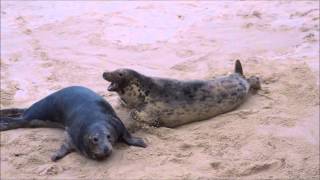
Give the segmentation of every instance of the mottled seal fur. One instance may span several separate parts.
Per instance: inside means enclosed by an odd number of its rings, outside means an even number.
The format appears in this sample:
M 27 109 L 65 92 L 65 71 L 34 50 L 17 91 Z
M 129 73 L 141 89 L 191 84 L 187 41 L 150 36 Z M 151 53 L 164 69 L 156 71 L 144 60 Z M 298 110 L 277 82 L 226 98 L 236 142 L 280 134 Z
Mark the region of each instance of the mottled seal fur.
M 130 145 L 145 147 L 147 147 L 142 139 L 134 137 L 128 132 L 126 128 L 107 101 L 94 92 L 87 88 L 78 86 L 73 86 L 62 89 L 33 104 L 30 108 L 24 109 L 7 109 L 1 110 L 0 131 L 19 128 L 34 127 L 53 127 L 64 128 L 68 134 L 65 142 L 52 158 L 53 161 L 60 159 L 69 153 L 75 150 L 90 158 L 98 160 L 104 159 L 111 154 L 113 144 L 118 141 L 122 141 Z
M 174 127 L 188 123 L 203 120 L 230 111 L 234 109 L 244 102 L 248 94 L 250 89 L 260 89 L 260 82 L 258 77 L 245 78 L 243 74 L 241 63 L 238 59 L 235 64 L 235 72 L 228 76 L 217 77 L 211 80 L 199 80 L 185 81 L 153 77 L 149 77 L 130 69 L 120 69 L 110 72 L 103 72 L 103 78 L 111 83 L 107 90 L 117 92 L 123 104 L 132 109 L 131 114 L 132 119 L 154 126 Z

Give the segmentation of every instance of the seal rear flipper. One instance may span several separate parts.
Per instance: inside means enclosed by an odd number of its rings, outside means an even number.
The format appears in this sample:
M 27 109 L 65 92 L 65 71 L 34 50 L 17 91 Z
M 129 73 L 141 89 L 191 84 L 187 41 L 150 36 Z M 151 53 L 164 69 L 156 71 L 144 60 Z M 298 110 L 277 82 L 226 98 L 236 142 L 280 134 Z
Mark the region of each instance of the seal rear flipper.
M 0 131 L 2 131 L 20 128 L 35 128 L 39 127 L 54 128 L 64 128 L 63 124 L 58 123 L 54 122 L 41 120 L 33 119 L 29 120 L 24 118 L 20 118 L 4 117 L 0 117 Z
M 144 139 L 136 137 L 130 136 L 132 135 L 128 132 L 126 132 L 122 137 L 122 139 L 126 144 L 139 147 L 143 147 L 143 148 L 147 147 L 147 146 L 143 140 Z
M 3 131 L 13 129 L 28 127 L 28 123 L 25 119 L 21 118 L 4 117 L 1 117 L 0 120 L 0 131 Z
M 54 161 L 54 162 L 59 160 L 60 159 L 61 159 L 70 153 L 74 151 L 75 151 L 75 149 L 71 141 L 71 138 L 69 138 L 69 134 L 65 141 L 61 146 L 59 150 L 57 150 L 55 154 L 51 157 L 51 160 Z
M 0 116 L 3 117 L 21 117 L 23 113 L 24 113 L 26 109 L 12 108 L 10 109 L 1 109 L 0 112 Z
M 249 77 L 251 78 L 247 78 L 247 82 L 248 81 L 250 85 L 250 89 L 254 90 L 255 91 L 260 90 L 261 88 L 261 83 L 259 77 L 253 76 Z
M 243 76 L 243 71 L 242 66 L 240 60 L 236 60 L 235 65 L 235 73 L 237 73 Z

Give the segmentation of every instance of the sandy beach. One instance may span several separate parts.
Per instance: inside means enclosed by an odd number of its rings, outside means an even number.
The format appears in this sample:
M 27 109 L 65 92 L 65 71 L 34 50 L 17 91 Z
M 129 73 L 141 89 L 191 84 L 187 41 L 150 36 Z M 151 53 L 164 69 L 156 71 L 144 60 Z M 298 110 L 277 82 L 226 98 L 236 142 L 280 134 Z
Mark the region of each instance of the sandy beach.
M 127 111 L 120 106 L 117 94 L 106 91 L 109 83 L 102 79 L 102 71 L 120 68 L 131 68 L 147 75 L 184 79 L 210 79 L 215 76 L 233 73 L 235 59 L 241 59 L 245 75 L 256 75 L 262 79 L 262 90 L 248 98 L 246 102 L 234 111 L 203 121 L 189 124 L 174 129 L 166 128 L 155 128 L 148 132 L 140 130 L 133 134 L 142 137 L 148 144 L 147 148 L 130 147 L 122 143 L 117 144 L 113 153 L 107 160 L 100 162 L 88 159 L 77 153 L 72 153 L 58 162 L 51 162 L 50 157 L 60 146 L 64 138 L 63 130 L 46 128 L 28 129 L 19 129 L 1 132 L 0 150 L 1 154 L 1 179 L 122 179 L 183 179 L 187 180 L 222 179 L 319 179 L 319 20 L 319 1 L 207 1 L 143 2 L 61 1 L 1 1 L 1 108 L 26 107 L 49 94 L 67 86 L 76 85 L 86 86 L 98 93 L 111 103 L 121 118 L 130 129 L 130 122 Z

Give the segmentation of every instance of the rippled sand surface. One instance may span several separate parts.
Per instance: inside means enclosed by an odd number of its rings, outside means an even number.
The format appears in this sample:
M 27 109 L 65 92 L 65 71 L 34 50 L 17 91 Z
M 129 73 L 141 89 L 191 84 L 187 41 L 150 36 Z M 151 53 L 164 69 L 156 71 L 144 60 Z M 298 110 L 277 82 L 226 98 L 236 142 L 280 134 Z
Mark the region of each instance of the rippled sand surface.
M 319 179 L 319 1 L 268 1 L 176 2 L 92 2 L 34 1 L 24 2 L 1 1 L 1 108 L 26 107 L 45 96 L 66 86 L 77 85 L 87 86 L 102 95 L 114 106 L 125 123 L 130 126 L 126 111 L 120 108 L 116 94 L 107 91 L 108 83 L 102 79 L 102 71 L 126 67 L 135 69 L 147 75 L 186 79 L 209 79 L 215 76 L 233 72 L 234 59 L 240 59 L 246 75 L 258 75 L 262 80 L 262 90 L 257 94 L 250 97 L 246 103 L 236 110 L 211 119 L 183 126 L 175 129 L 163 128 L 154 129 L 150 132 L 138 131 L 134 135 L 143 137 L 148 143 L 148 148 L 144 149 L 117 144 L 113 155 L 105 161 L 98 162 L 87 159 L 77 153 L 73 153 L 56 163 L 50 161 L 50 156 L 59 148 L 64 136 L 61 130 L 41 128 L 37 129 L 20 129 L 1 132 L 1 179 L 33 178 L 60 179 L 92 178 L 115 179 L 185 179 L 235 178 L 252 179 L 262 178 L 279 179 Z

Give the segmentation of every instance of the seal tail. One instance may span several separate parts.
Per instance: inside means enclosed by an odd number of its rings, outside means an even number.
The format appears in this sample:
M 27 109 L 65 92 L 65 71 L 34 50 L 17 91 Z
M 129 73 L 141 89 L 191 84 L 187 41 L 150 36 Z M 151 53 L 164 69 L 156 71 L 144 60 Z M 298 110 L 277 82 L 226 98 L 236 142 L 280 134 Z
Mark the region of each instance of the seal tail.
M 10 109 L 1 109 L 0 112 L 0 117 L 21 117 L 23 113 L 24 113 L 26 109 L 12 108 Z
M 235 73 L 237 73 L 243 76 L 244 76 L 242 66 L 240 60 L 236 60 L 235 65 Z

